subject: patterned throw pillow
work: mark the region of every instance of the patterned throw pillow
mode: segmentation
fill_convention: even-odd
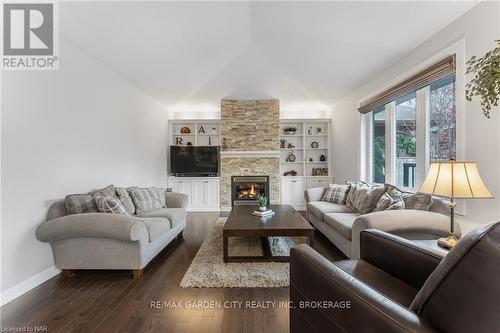
[[[121,202],[129,214],[135,214],[135,209],[136,209],[132,199],[128,191],[124,188],[119,187],[115,187],[116,194],[118,198]]]
[[[380,198],[378,201],[376,206],[373,212],[383,211],[389,208],[394,202],[393,198],[387,193],[384,193]]]
[[[167,189],[165,188],[160,187],[158,188],[157,189],[158,193],[160,202],[162,207],[165,208],[166,208],[166,199],[165,194],[167,191]]]
[[[350,186],[350,184],[342,185],[334,184],[330,184],[328,189],[325,192],[322,198],[322,201],[334,203],[342,205],[345,205],[347,196],[349,192]]]
[[[162,208],[162,206],[159,193],[157,188],[155,187],[148,187],[150,188],[146,188],[150,194],[154,201],[154,206],[159,208],[156,209]]]
[[[95,197],[99,196],[106,197],[116,197],[114,185],[110,185],[106,187],[105,188],[94,191],[90,193],[91,195]]]
[[[402,197],[398,197],[394,199],[392,204],[388,207],[387,206],[386,210],[394,210],[405,209],[405,203]]]
[[[125,215],[130,215],[122,204],[120,200],[118,198],[114,197],[108,197],[97,196],[95,199],[96,205],[99,212],[104,213],[109,213]]]
[[[162,208],[159,200],[159,198],[155,199],[151,194],[151,190],[144,188],[132,188],[129,190],[130,196],[131,196],[136,208],[136,213],[138,214],[154,210]],[[157,198],[159,193],[155,190]]]
[[[433,203],[433,200],[431,195],[422,193],[417,193],[404,197],[403,197],[405,204],[405,205],[407,209],[411,209],[427,211],[429,210]]]
[[[92,195],[88,194],[74,194],[66,196],[65,200],[65,204],[66,210],[68,214],[93,213],[98,212],[95,201]]]
[[[385,188],[380,186],[363,183],[352,183],[351,186],[346,204],[349,208],[353,209],[356,213],[365,214],[371,212],[375,209],[380,198],[385,192]]]
[[[404,200],[404,208],[409,209],[421,210],[428,211],[433,204],[433,200],[431,195],[420,193],[411,193],[402,191],[396,187],[389,184],[385,184],[387,189],[387,193],[393,198],[400,197]]]

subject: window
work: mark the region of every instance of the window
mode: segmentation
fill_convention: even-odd
[[[385,107],[382,106],[373,111],[373,131],[372,129],[373,136],[372,140],[373,144],[372,155],[373,164],[372,166],[373,182],[380,183],[385,183],[385,113]]]
[[[366,116],[362,118],[368,126],[364,126],[370,134],[365,136],[364,142],[367,146],[365,150],[368,154],[366,159],[367,163],[363,169],[367,171],[366,180],[376,183],[389,183],[402,187],[417,188],[424,179],[430,162],[435,161],[446,161],[457,158],[456,136],[455,71],[455,55],[450,55],[413,75],[361,102],[358,110]]]
[[[455,56],[451,55],[416,74],[366,100],[362,101],[358,110],[367,116],[362,118],[371,125],[366,127],[370,134],[365,137],[368,146],[366,150],[369,154],[366,159],[367,180],[376,183],[388,182],[400,187],[417,188],[424,179],[430,162],[456,159],[456,116],[455,93]]]
[[[436,82],[430,85],[430,124],[429,128],[430,132],[429,136],[430,142],[430,161],[446,161],[452,159],[456,159],[456,124],[455,101],[454,95],[455,91],[455,76],[451,76],[442,80]]]
[[[428,165],[423,165],[419,170],[419,161],[429,161],[448,160],[456,158],[456,123],[455,100],[455,76],[449,76],[417,90],[409,93],[383,106],[373,109],[370,113],[372,118],[371,159],[371,182],[378,183],[390,182],[400,187],[416,188],[424,178]],[[418,159],[419,154],[426,154],[429,158]],[[426,130],[419,130],[419,126],[425,126]],[[426,142],[428,146],[418,146],[418,145]],[[421,116],[426,122],[419,121]],[[419,134],[424,136],[419,141]],[[385,142],[389,137],[392,142]],[[386,133],[394,133],[387,137]],[[422,174],[417,174],[420,169]],[[394,114],[386,114],[390,111]]]
[[[395,173],[395,186],[415,187],[415,181],[414,176],[410,177],[409,172],[413,172],[416,164],[416,131],[417,127],[416,120],[416,93],[414,92],[396,100],[395,117],[396,125],[396,150]]]

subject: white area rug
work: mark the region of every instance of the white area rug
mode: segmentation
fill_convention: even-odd
[[[182,288],[195,287],[221,288],[244,287],[285,287],[289,285],[289,263],[283,263],[271,262],[223,263],[223,242],[222,231],[226,218],[220,218],[211,229],[180,283]],[[263,252],[259,238],[229,238],[229,256],[261,256]],[[273,255],[288,255],[291,247],[298,242],[303,242],[303,239],[281,238],[273,238],[270,242]]]

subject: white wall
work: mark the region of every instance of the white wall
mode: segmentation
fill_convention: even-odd
[[[166,177],[167,119],[166,112],[160,104],[66,39],[61,37],[60,42],[60,71],[23,71],[2,73],[1,166],[2,227],[1,244],[1,289],[3,298],[9,298],[30,284],[51,275],[53,263],[52,252],[48,244],[35,239],[35,228],[45,219],[48,207],[55,200],[63,198],[66,194],[86,192],[112,184],[125,186],[136,185],[161,185]],[[46,272],[23,284],[19,283],[41,272]]]
[[[465,44],[465,58],[457,61],[465,61],[474,55],[481,56],[495,47],[495,41],[500,35],[500,2],[481,2],[469,11],[425,42],[417,47],[398,63],[382,71],[355,91],[335,104],[333,112],[333,171],[336,182],[360,178],[360,149],[361,151],[360,114],[356,111],[360,101],[390,83],[396,78],[425,62],[444,49],[457,42],[463,40]],[[492,200],[467,200],[466,205],[466,213],[465,220],[472,223],[483,224],[500,220],[500,177],[498,177],[498,167],[500,163],[500,113],[498,109],[493,112],[493,117],[489,120],[482,115],[479,101],[477,98],[471,102],[465,102],[464,131],[465,135],[464,156],[466,160],[477,161],[480,173],[486,184],[496,198]],[[463,95],[457,97],[464,100]]]

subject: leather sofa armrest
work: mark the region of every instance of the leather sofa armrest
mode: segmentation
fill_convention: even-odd
[[[382,332],[386,333],[397,332],[436,332],[425,320],[406,308],[391,300],[366,285],[327,260],[306,244],[294,247],[291,252],[290,273],[290,299],[293,305],[290,311],[290,327],[292,333],[304,331],[319,332],[339,331],[344,332]],[[319,304],[323,304],[323,308],[318,308]],[[335,305],[343,304],[342,308]]]
[[[417,243],[405,239],[379,230],[369,229],[361,232],[360,257],[363,260],[368,262],[374,266],[414,287],[416,289],[420,289],[442,259],[443,255],[431,251]]]
[[[360,235],[363,230],[370,229],[376,229],[392,233],[414,232],[418,233],[433,234],[440,237],[448,236],[450,228],[450,217],[445,215],[428,211],[404,209],[400,210],[393,210],[370,213],[359,216],[354,222],[352,227],[351,259],[359,259],[360,243]],[[457,222],[455,228],[456,234],[460,236],[460,228]]]
[[[51,242],[65,239],[86,237],[101,238],[108,238],[125,241],[136,241],[147,242],[149,238],[145,224],[141,219],[133,216],[103,213],[86,213],[84,214],[78,214],[68,215],[50,220],[39,225],[36,231],[36,236],[40,241]]]
[[[187,208],[188,202],[189,197],[185,194],[173,192],[165,192],[165,194],[166,204],[167,208]]]
[[[312,188],[305,190],[304,195],[304,196],[306,203],[313,201],[321,201],[322,198],[326,189],[325,187],[318,187],[316,188]]]

